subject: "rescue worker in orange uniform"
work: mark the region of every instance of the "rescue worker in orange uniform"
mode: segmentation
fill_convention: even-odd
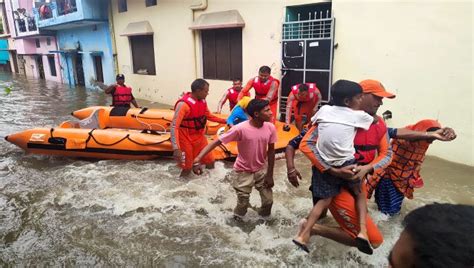
[[[291,119],[292,111],[294,114],[295,124],[298,130],[302,130],[304,124],[308,123],[310,118],[315,114],[321,101],[321,94],[315,83],[306,83],[302,84],[298,84],[291,87],[291,91],[289,95],[287,100],[286,111],[286,119],[284,129],[289,131],[289,126]]]
[[[249,80],[246,85],[241,91],[238,96],[238,100],[242,99],[244,96],[248,95],[251,88],[255,88],[255,99],[264,99],[270,102],[270,108],[273,114],[272,122],[274,123],[276,119],[277,114],[278,98],[278,89],[280,85],[280,81],[270,75],[271,71],[270,67],[266,66],[259,67],[259,75]]]
[[[111,94],[112,96],[112,106],[116,107],[114,106],[130,107],[130,103],[134,105],[137,109],[139,106],[134,97],[132,93],[132,88],[125,85],[124,80],[125,82],[125,78],[123,74],[117,74],[116,79],[117,83],[108,87],[104,90],[106,94]]]
[[[238,96],[242,89],[242,82],[240,78],[237,78],[233,79],[233,86],[225,91],[220,100],[218,104],[217,110],[216,113],[220,114],[224,105],[227,100],[229,101],[229,111],[233,111],[232,110],[238,102]],[[246,96],[250,96],[249,92],[248,94],[247,92]]]
[[[171,140],[173,148],[173,157],[182,169],[181,176],[186,176],[190,174],[192,170],[193,160],[208,143],[205,135],[205,131],[207,119],[214,122],[225,124],[227,120],[215,116],[210,113],[205,100],[209,92],[209,83],[203,79],[196,79],[191,85],[191,91],[183,95],[176,103],[174,108],[175,112],[171,125]],[[214,159],[211,152],[202,158],[202,162],[208,168],[212,168],[214,163]]]

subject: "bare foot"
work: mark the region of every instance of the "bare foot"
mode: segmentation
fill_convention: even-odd
[[[297,237],[300,237],[306,225],[307,221],[307,220],[308,219],[304,218],[300,220],[298,224],[298,230]]]
[[[367,233],[362,231],[357,235],[357,236],[355,240],[356,242],[356,246],[358,249],[360,251],[367,254],[371,255],[373,254],[373,250],[372,246],[369,241]]]
[[[361,230],[357,236],[358,237],[368,241],[369,240],[368,237],[367,231],[365,231],[365,232]]]
[[[309,252],[306,246],[309,240],[310,236],[311,235],[308,235],[304,234],[304,230],[306,226],[307,222],[307,220],[308,219],[304,218],[300,220],[298,224],[298,230],[297,237],[293,239],[293,243],[294,243],[300,247],[302,249],[307,252]]]

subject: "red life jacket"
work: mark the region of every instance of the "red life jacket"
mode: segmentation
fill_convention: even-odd
[[[238,102],[238,98],[240,91],[235,90],[233,87],[232,87],[227,90],[227,97],[229,101],[230,109],[231,111],[237,103]]]
[[[302,98],[298,97],[299,87],[302,84],[299,84],[292,86],[291,91],[293,94],[297,102],[306,102],[316,99],[316,102],[318,102],[318,93],[320,93],[320,92],[315,83],[305,83],[308,87],[308,93],[306,97],[304,98]]]
[[[387,134],[387,128],[382,118],[378,117],[377,123],[371,125],[368,130],[358,129],[354,141],[354,145],[356,152],[354,156],[359,164],[367,164],[374,160],[376,156],[378,147],[383,136]]]
[[[117,84],[114,91],[112,95],[112,101],[113,99],[112,105],[115,106],[129,106],[131,102],[133,99],[132,91],[131,87],[128,87],[124,85],[122,86]]]
[[[252,86],[255,90],[256,95],[256,99],[265,99],[270,89],[272,82],[275,81],[277,82],[277,88],[274,93],[270,102],[270,103],[274,103],[277,102],[278,98],[278,89],[280,82],[279,80],[274,78],[271,76],[269,76],[266,82],[262,83],[259,78],[259,76],[255,77],[253,81]]]
[[[207,110],[207,104],[205,100],[197,100],[193,98],[190,92],[188,92],[180,99],[176,103],[174,108],[176,109],[177,105],[181,102],[185,102],[190,108],[190,113],[185,117],[181,123],[180,127],[188,129],[189,134],[202,134],[206,126],[207,118],[205,114]]]

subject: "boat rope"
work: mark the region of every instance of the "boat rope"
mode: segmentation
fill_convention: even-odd
[[[227,148],[224,144],[220,144],[219,147],[220,148],[222,149],[227,156],[228,157],[230,157],[234,156],[232,154]]]
[[[171,121],[163,117],[161,118],[157,118],[143,117],[136,115],[132,115],[131,117],[136,119],[139,123],[145,126],[150,130],[153,130],[153,125],[160,127],[160,128],[164,130],[162,131],[157,130],[157,132],[161,134],[165,134],[167,129],[163,125],[156,123],[148,123],[141,120],[140,119],[140,118],[144,119],[161,120],[167,121],[171,122]]]
[[[100,142],[94,137],[93,132],[96,129],[92,129],[88,134],[90,135],[86,141],[86,145],[90,139],[93,139],[98,145],[105,146],[113,146],[125,140],[127,140],[131,141],[131,142],[141,146],[152,146],[161,144],[170,140],[170,138],[154,143],[141,143],[137,141],[132,139],[129,134],[117,141],[109,144],[107,144]]]

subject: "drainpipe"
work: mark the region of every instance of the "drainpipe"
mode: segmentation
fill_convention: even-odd
[[[113,16],[112,5],[112,1],[109,1],[108,7],[109,11],[109,19],[108,17],[109,25],[109,29],[111,36],[112,48],[115,72],[115,74],[119,73],[118,61],[117,54],[117,50],[115,34],[114,27]]]
[[[68,84],[71,88],[72,87],[71,74],[70,75],[69,63],[67,55],[67,53],[64,53],[64,57],[66,62],[67,73],[68,77]]]
[[[195,20],[195,11],[202,11],[206,9],[207,9],[208,4],[208,0],[199,0],[201,1],[194,0],[190,7],[192,11],[192,22],[196,21]],[[196,36],[197,38],[196,30],[192,30],[193,44],[194,65],[194,77],[197,78],[198,76],[198,63],[197,54],[196,49],[197,51]]]

